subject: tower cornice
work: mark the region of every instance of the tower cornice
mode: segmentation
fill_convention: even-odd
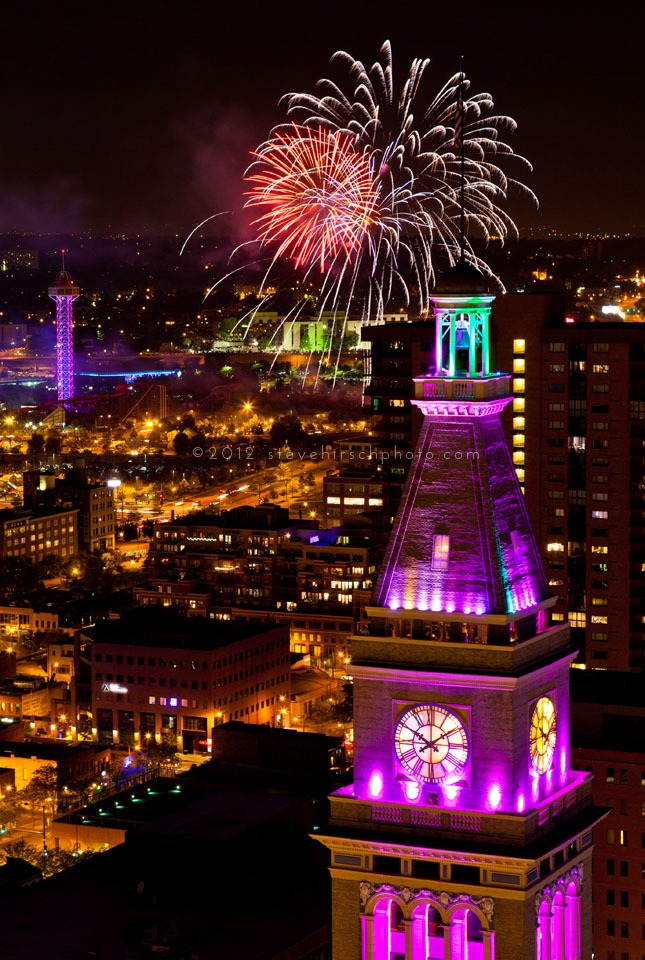
[[[424,681],[431,683],[433,688],[452,688],[460,685],[465,691],[469,686],[475,687],[480,691],[484,690],[507,691],[520,690],[544,679],[556,668],[563,664],[570,668],[577,655],[577,651],[569,651],[565,656],[549,661],[525,674],[517,675],[509,675],[473,672],[470,676],[463,671],[447,672],[443,668],[434,669],[428,668],[424,670]],[[353,679],[359,678],[388,684],[399,682],[419,683],[419,670],[396,666],[385,666],[354,662],[351,667]]]

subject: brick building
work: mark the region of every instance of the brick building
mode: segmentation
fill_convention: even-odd
[[[143,606],[174,607],[188,616],[206,616],[213,620],[262,621],[268,618],[291,628],[291,651],[312,657],[313,662],[335,672],[349,655],[349,635],[359,630],[376,572],[378,550],[373,522],[366,516],[351,516],[343,525],[323,530],[313,527],[304,529],[289,520],[287,511],[279,507],[239,508],[220,515],[192,515],[156,527],[147,562],[149,581],[133,590],[135,602]]]
[[[0,555],[6,557],[14,557],[35,562],[41,561],[50,556],[55,556],[63,560],[70,558],[78,553],[78,509],[70,507],[43,507],[28,509],[10,509],[0,510]]]
[[[642,671],[645,667],[645,566],[642,553],[645,497],[645,329],[642,323],[616,322],[572,323],[566,319],[562,296],[508,295],[495,302],[494,321],[499,334],[497,358],[504,368],[513,370],[513,412],[506,424],[515,464],[556,601],[555,618],[571,623],[572,636],[587,667]]]
[[[105,482],[91,482],[84,461],[79,461],[72,469],[65,472],[63,476],[33,470],[23,472],[24,505],[28,507],[46,507],[68,505],[78,510],[78,549],[82,552],[94,552],[114,549],[116,513],[113,488]]]
[[[645,928],[645,710],[640,675],[615,671],[573,670],[571,674],[571,705],[572,767],[593,774],[593,795],[596,803],[610,809],[609,815],[594,832],[593,876],[594,880],[594,918],[593,941],[595,957],[599,960],[629,960],[643,956],[643,932]]]

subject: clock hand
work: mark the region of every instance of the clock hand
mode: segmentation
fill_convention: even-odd
[[[423,742],[426,747],[430,748],[432,747],[432,743],[417,730],[414,735]]]
[[[421,740],[422,740],[426,748],[434,750],[437,744],[441,742],[444,738],[444,735],[440,735],[439,737],[434,740],[429,740],[417,731],[416,736]]]

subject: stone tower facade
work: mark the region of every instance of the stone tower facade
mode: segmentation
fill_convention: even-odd
[[[592,828],[604,814],[592,806],[590,775],[571,770],[569,746],[569,669],[574,657],[568,624],[550,621],[553,604],[499,417],[510,397],[508,376],[489,370],[488,321],[493,299],[479,273],[461,263],[444,278],[433,297],[436,328],[436,364],[427,374],[415,378],[413,402],[423,413],[423,425],[372,601],[369,634],[352,638],[355,738],[354,781],[331,795],[331,818],[321,840],[330,850],[333,904],[333,960],[588,960],[591,956],[591,874]]]

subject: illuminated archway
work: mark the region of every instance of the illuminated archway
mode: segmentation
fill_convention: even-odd
[[[581,904],[582,875],[579,868],[574,868],[566,876],[559,878],[557,882],[545,888],[536,896],[536,960],[582,960],[582,937]]]
[[[386,884],[376,886],[366,882],[361,884],[361,901],[363,906],[362,927],[362,960],[494,960],[494,901],[490,898],[475,898],[469,895],[426,890],[415,891],[407,887],[396,887]]]

